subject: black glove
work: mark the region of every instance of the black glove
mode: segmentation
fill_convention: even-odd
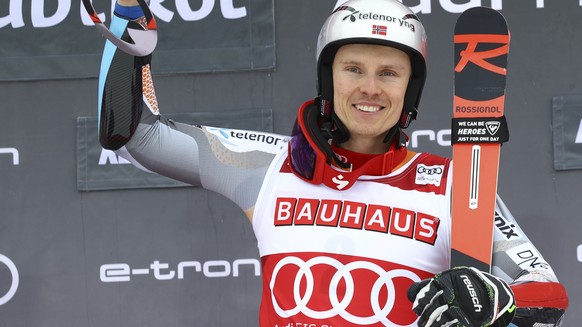
[[[479,327],[492,326],[496,327],[507,326],[512,320],[515,313],[515,300],[512,291],[504,281],[492,275],[473,268],[459,267],[438,274],[431,278],[413,284],[408,291],[408,297],[413,303],[413,309],[420,317],[417,326],[426,327]]]

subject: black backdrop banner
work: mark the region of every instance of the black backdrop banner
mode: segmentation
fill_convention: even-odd
[[[150,4],[158,25],[160,40],[153,60],[154,74],[251,70],[272,70],[275,66],[274,17],[273,0],[241,0],[169,1],[152,0]],[[87,29],[95,29],[80,1],[65,0],[49,1],[32,1],[10,0],[0,2],[0,81],[97,77],[104,40],[96,30],[92,33]],[[102,20],[109,26],[114,1],[98,0],[93,3]]]
[[[95,118],[98,105],[98,81],[94,78],[0,82],[0,282],[0,327],[143,327],[174,326],[257,327],[262,287],[258,249],[251,224],[238,206],[218,193],[192,187],[153,187],[79,192],[77,174],[78,116]],[[499,193],[522,228],[568,290],[571,304],[561,326],[578,327],[582,319],[582,186],[582,169],[555,169],[553,136],[563,127],[564,164],[574,165],[572,151],[582,152],[580,140],[582,100],[582,3],[578,0],[402,0],[414,8],[427,30],[429,46],[428,76],[419,108],[419,117],[408,130],[410,150],[450,156],[450,118],[453,99],[453,29],[459,8],[480,5],[500,7],[510,26],[512,40],[508,69],[506,108],[511,140],[503,145],[500,161]],[[167,75],[154,78],[159,106],[164,114],[221,113],[224,120],[240,120],[241,116],[230,116],[242,110],[272,110],[270,125],[251,121],[226,127],[245,129],[271,126],[274,133],[289,136],[300,104],[316,96],[315,47],[319,29],[338,0],[279,0],[274,3],[276,26],[276,70]],[[93,53],[101,51],[104,42],[93,26],[82,26],[78,0],[0,0],[0,32],[14,32],[31,26],[30,3],[45,3],[47,17],[57,12],[55,3],[74,2],[67,16],[86,32],[78,37],[92,39]],[[223,17],[217,0],[150,0],[160,26],[160,42],[171,36],[168,25],[182,21],[173,3],[190,3],[193,9],[203,3],[215,3],[213,14]],[[87,164],[92,166],[86,181],[93,183],[107,171],[130,168],[108,156],[100,166],[101,152],[96,141],[97,127],[86,127],[93,153],[87,156]],[[6,25],[9,4],[22,3],[25,28]],[[110,23],[108,5],[113,0],[93,0],[95,7]],[[221,121],[175,117],[175,121],[220,126]],[[554,97],[563,97],[560,111],[562,127],[553,118]],[[58,40],[35,38],[39,49],[52,48]],[[516,264],[538,264],[537,258],[515,255]],[[177,267],[197,263],[202,271],[190,267],[180,279]],[[174,13],[171,24],[166,22],[161,6]],[[0,49],[16,46],[0,35]],[[94,66],[96,75],[100,58],[87,58]],[[117,282],[108,277],[109,272],[120,272]],[[231,0],[235,8],[245,5],[244,0]],[[80,42],[61,35],[58,42]],[[48,33],[50,28],[35,28],[38,35]],[[0,59],[0,74],[6,74],[6,64]],[[33,39],[17,40],[19,48]],[[77,55],[84,48],[71,47]]]
[[[571,95],[567,96],[554,96],[552,99],[552,121],[553,141],[554,169],[561,170],[582,169],[582,96],[578,95]]]

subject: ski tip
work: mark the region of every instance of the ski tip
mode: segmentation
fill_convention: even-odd
[[[505,17],[497,10],[487,7],[473,7],[463,12],[458,18],[455,27],[455,34],[508,34],[508,29]]]

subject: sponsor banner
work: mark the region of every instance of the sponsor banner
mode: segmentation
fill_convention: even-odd
[[[100,281],[104,283],[130,282],[134,276],[146,276],[151,275],[155,280],[164,281],[176,279],[180,280],[185,278],[190,275],[198,273],[207,278],[223,278],[240,277],[241,273],[247,276],[251,275],[256,277],[261,275],[259,259],[251,258],[235,259],[232,263],[226,260],[194,261],[180,261],[174,268],[168,263],[155,260],[138,268],[132,267],[126,263],[117,263],[101,265],[99,271]]]
[[[416,130],[412,129],[410,133],[410,139],[407,145],[411,148],[418,148],[422,145],[427,146],[431,144],[431,142],[436,142],[438,146],[443,147],[449,148],[451,145],[451,129],[442,129],[438,130],[422,129]]]
[[[0,298],[0,306],[5,304],[11,300],[16,293],[19,285],[19,275],[17,267],[11,259],[4,255],[0,253],[0,278]],[[6,277],[11,276],[8,278]]]
[[[582,169],[582,95],[575,95],[573,96],[554,96],[552,99],[552,113],[553,139],[554,161],[554,170]]]
[[[173,73],[254,70],[269,70],[275,68],[274,15],[274,0],[205,0],[200,2],[169,0],[150,0],[150,6],[158,25],[159,39],[152,63],[155,68],[154,73]],[[101,52],[104,45],[104,40],[94,26],[80,1],[63,0],[39,1],[8,0],[0,2],[0,39],[3,45],[0,49],[0,81],[94,77],[98,74]],[[115,0],[94,1],[95,8],[106,26],[110,25]]]
[[[401,0],[402,3],[410,8],[415,14],[430,14],[434,12],[442,11],[450,13],[461,13],[471,8],[481,6],[489,6],[489,1],[477,0],[469,0],[465,1],[451,0]],[[542,9],[546,7],[544,0],[538,0],[534,1],[522,3],[524,8],[533,8]],[[490,8],[497,10],[504,10],[504,3],[511,4],[511,0],[490,0]],[[578,7],[582,7],[582,0],[564,0],[562,4],[568,5],[572,8]],[[336,9],[348,0],[338,0],[334,8]],[[361,17],[366,13],[358,13]]]
[[[8,157],[13,166],[19,165],[20,159],[19,151],[15,148],[11,147],[8,147],[4,148],[0,148],[0,157]]]
[[[185,187],[189,185],[154,173],[148,173],[137,168],[124,159],[118,156],[113,152],[102,148],[98,140],[98,124],[97,117],[77,117],[77,190],[82,191],[87,191],[117,189],[178,187]],[[201,112],[164,115],[167,117],[180,122],[210,126],[267,132],[272,132],[272,109],[244,109],[230,112]]]

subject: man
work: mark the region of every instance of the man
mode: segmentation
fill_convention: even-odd
[[[128,29],[147,30],[148,23],[135,0],[119,0],[109,39],[104,51],[99,85],[100,141],[105,148],[115,150],[138,167],[223,194],[242,209],[251,222],[258,242],[262,264],[263,290],[260,317],[260,326],[508,326],[559,326],[567,305],[567,294],[548,264],[524,270],[511,260],[507,251],[524,244],[535,250],[501,200],[497,201],[496,214],[514,228],[518,238],[509,243],[500,229],[495,228],[494,275],[464,267],[450,268],[450,212],[451,160],[430,154],[407,151],[404,131],[415,118],[426,75],[426,36],[421,21],[406,7],[396,0],[352,0],[336,8],[324,24],[317,43],[318,97],[300,106],[291,138],[267,133],[228,130],[182,124],[168,119],[159,113],[151,79],[149,54],[134,56],[141,49],[152,49],[153,38],[132,39]],[[430,180],[417,178],[417,167],[436,168]],[[373,26],[390,23],[390,33],[376,33]],[[242,140],[228,135],[251,135]],[[363,18],[357,12],[372,13]]]

